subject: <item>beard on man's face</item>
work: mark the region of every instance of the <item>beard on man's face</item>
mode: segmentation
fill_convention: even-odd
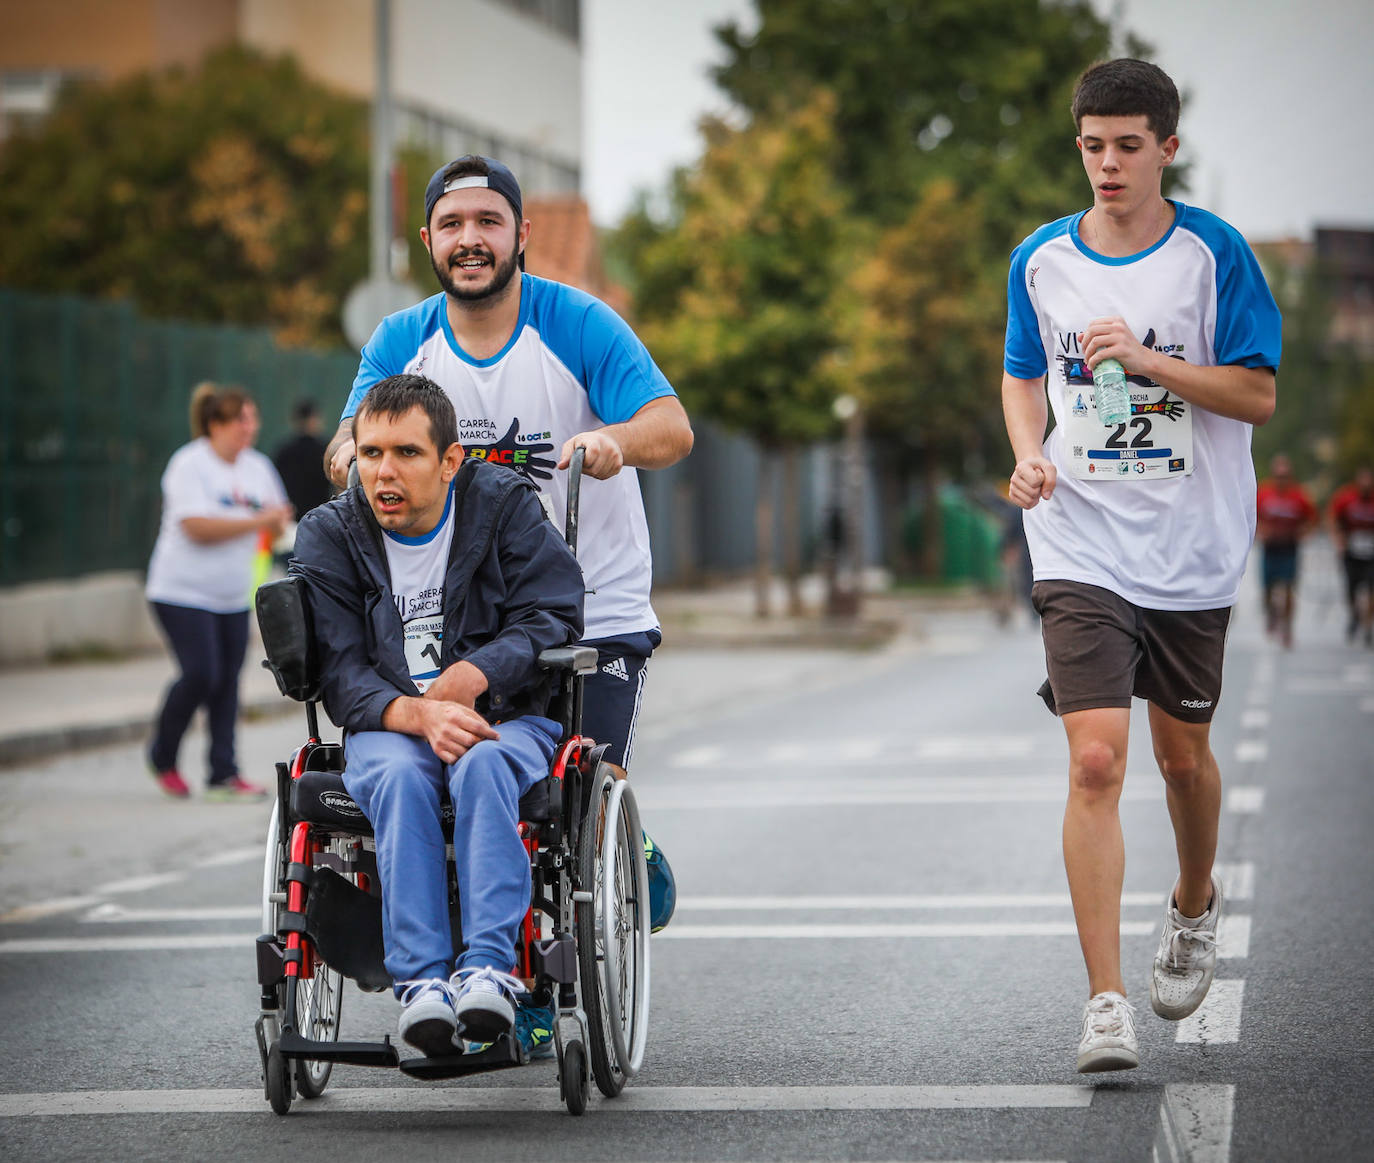
[[[497,263],[491,252],[481,247],[452,253],[448,264],[454,264],[465,258],[480,257],[487,259],[491,264],[491,276],[485,285],[459,287],[450,275],[448,266],[441,266],[430,249],[431,263],[436,277],[446,294],[456,299],[467,301],[478,301],[498,294],[505,290],[517,270],[518,252],[513,251],[505,262]]]

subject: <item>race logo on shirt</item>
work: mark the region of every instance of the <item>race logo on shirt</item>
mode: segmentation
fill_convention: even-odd
[[[1057,332],[1056,337],[1059,353],[1056,358],[1059,366],[1062,382],[1068,385],[1091,385],[1092,373],[1080,350],[1077,332]],[[1142,341],[1142,345],[1182,361],[1183,344],[1156,344],[1156,331],[1151,327]],[[1147,376],[1129,373],[1125,376],[1127,383],[1146,388],[1158,387],[1157,383]]]
[[[460,422],[460,435],[466,455],[514,469],[527,478],[550,479],[558,461],[539,455],[554,450],[550,432],[520,433],[520,422],[517,416],[503,436],[495,437],[496,425],[488,420],[465,420]]]

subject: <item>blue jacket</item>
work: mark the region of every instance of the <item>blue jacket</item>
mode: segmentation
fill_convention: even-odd
[[[444,590],[441,668],[465,659],[484,672],[490,685],[475,707],[492,723],[547,711],[553,679],[536,665],[539,652],[578,640],[583,628],[583,576],[574,555],[546,516],[534,486],[507,468],[465,459],[455,480],[455,526]],[[382,731],[382,712],[397,696],[417,694],[404,654],[402,622],[393,599],[382,534],[361,488],[356,486],[301,518],[289,572],[305,579],[326,712],[335,724],[349,731]]]

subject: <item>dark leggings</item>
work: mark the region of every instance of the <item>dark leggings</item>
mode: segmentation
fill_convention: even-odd
[[[249,624],[248,610],[223,614],[152,601],[153,610],[176,657],[181,673],[168,690],[157,719],[149,760],[157,771],[176,769],[180,743],[198,706],[207,707],[209,738],[208,764],[210,784],[222,783],[237,774],[235,731],[238,707],[238,677],[246,652]]]

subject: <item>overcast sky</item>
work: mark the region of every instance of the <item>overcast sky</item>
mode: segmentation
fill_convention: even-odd
[[[1103,13],[1122,12],[1125,23],[1157,48],[1156,60],[1191,97],[1180,128],[1181,156],[1193,162],[1190,191],[1183,198],[1218,212],[1253,240],[1309,234],[1314,224],[1374,226],[1374,154],[1366,124],[1374,108],[1374,7],[1372,0],[1093,0]],[[596,222],[611,225],[629,208],[636,187],[660,188],[673,165],[692,162],[701,152],[695,125],[703,113],[725,111],[725,102],[709,78],[708,69],[722,57],[709,30],[733,16],[752,28],[755,18],[752,0],[584,0],[586,154],[584,187]]]

